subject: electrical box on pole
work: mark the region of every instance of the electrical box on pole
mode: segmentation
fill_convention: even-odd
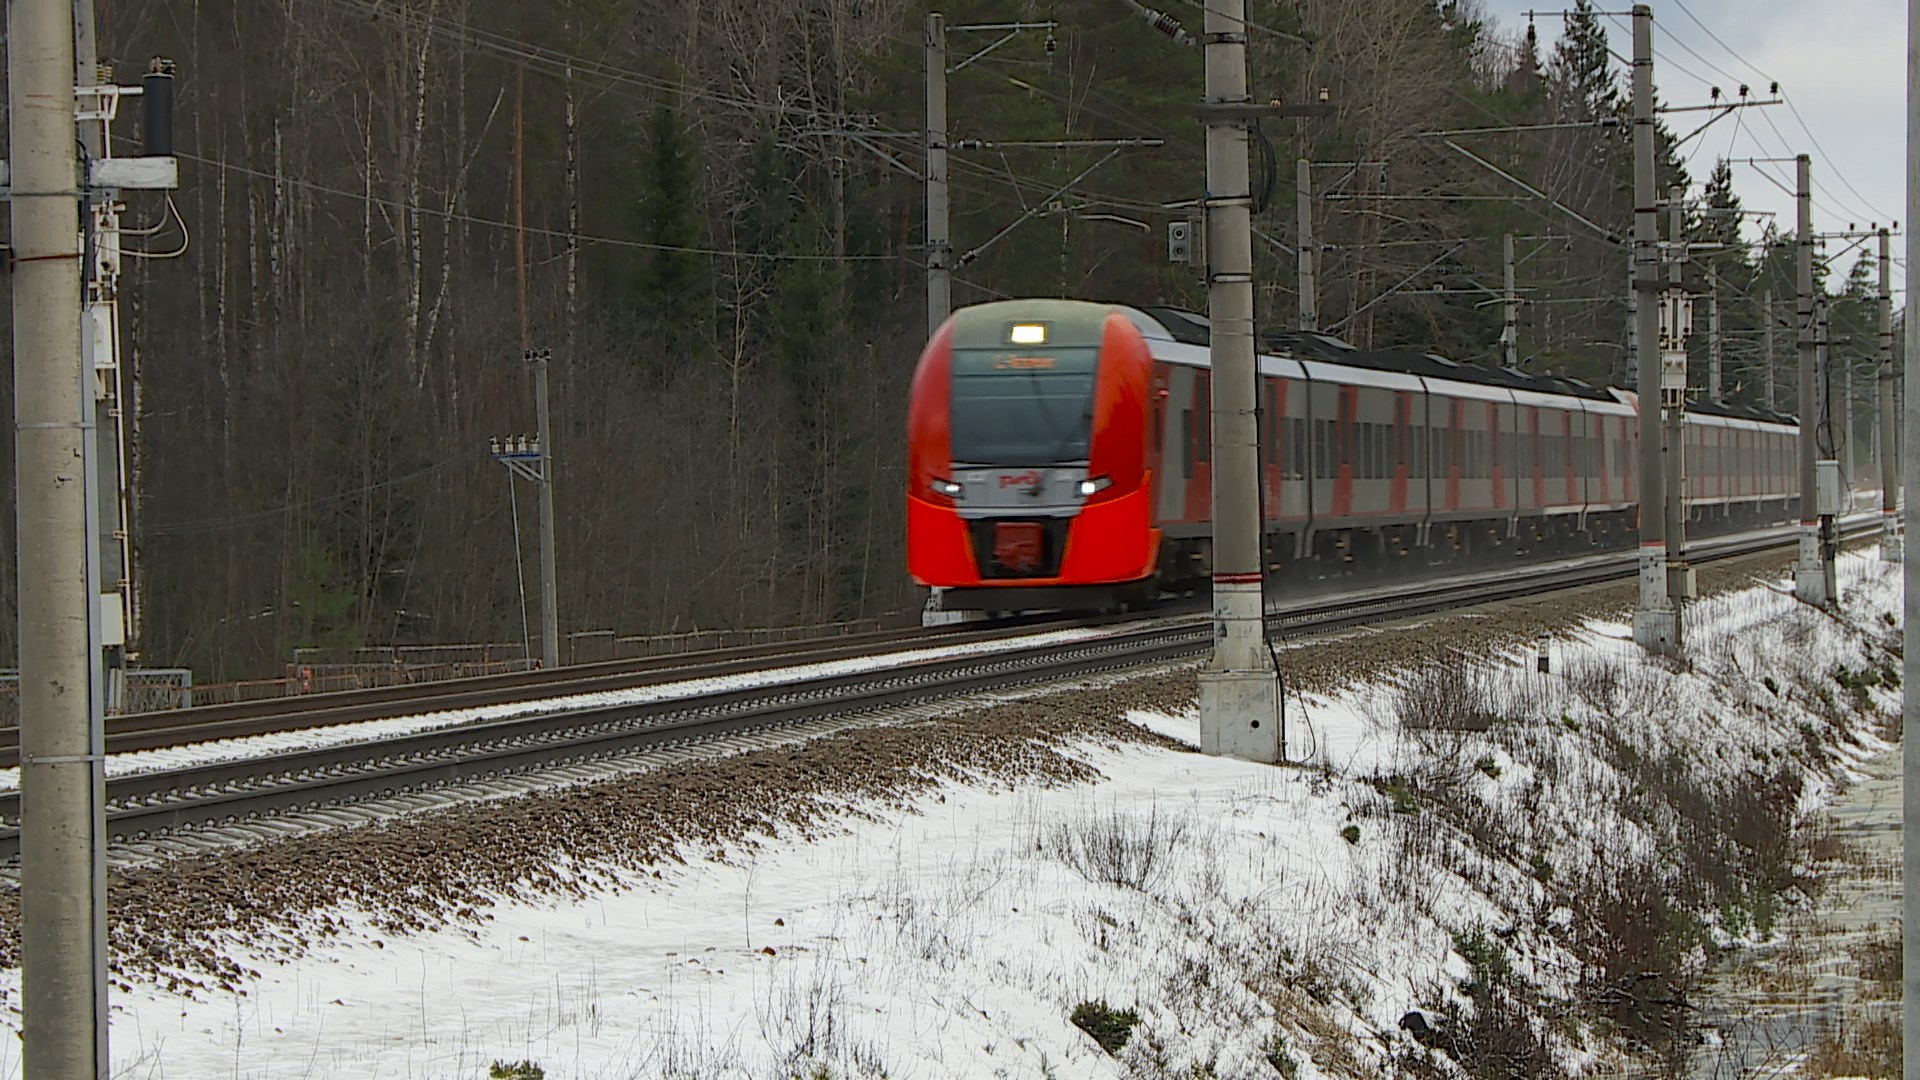
[[[1681,291],[1669,291],[1663,296],[1660,309],[1661,373],[1660,385],[1664,407],[1677,408],[1687,387],[1687,340],[1691,337],[1693,313],[1692,297]]]
[[[1816,462],[1817,513],[1823,517],[1846,513],[1846,487],[1840,461],[1836,459],[1824,458]]]

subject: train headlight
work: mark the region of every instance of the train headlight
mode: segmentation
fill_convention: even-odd
[[[1101,477],[1084,479],[1078,483],[1078,492],[1083,497],[1090,497],[1112,485],[1109,477]]]
[[[963,485],[949,479],[935,478],[930,485],[936,493],[948,497],[958,497],[963,491]]]
[[[1047,326],[1043,323],[1014,323],[1009,328],[1009,343],[1017,345],[1035,345],[1047,343]]]

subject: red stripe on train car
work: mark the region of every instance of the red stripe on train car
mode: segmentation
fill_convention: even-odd
[[[1394,396],[1394,422],[1392,428],[1394,462],[1389,493],[1389,507],[1392,512],[1404,512],[1407,508],[1408,465],[1411,458],[1409,443],[1411,429],[1410,422],[1412,399],[1411,391],[1399,391]]]
[[[1533,489],[1533,506],[1538,507],[1546,506],[1545,484],[1539,410],[1539,406],[1529,406],[1529,427],[1531,447],[1531,465],[1530,470]]]
[[[1277,520],[1282,516],[1285,476],[1283,461],[1288,451],[1281,436],[1284,427],[1282,420],[1286,415],[1287,381],[1282,379],[1263,380],[1271,385],[1272,391],[1265,436],[1273,448],[1263,468],[1263,479],[1268,494],[1265,515],[1266,520]]]
[[[1487,471],[1491,482],[1493,508],[1499,509],[1506,508],[1508,502],[1504,488],[1504,479],[1500,456],[1501,438],[1498,402],[1488,402],[1487,407],[1489,431],[1488,444],[1489,467]]]
[[[1563,459],[1564,459],[1565,501],[1571,503],[1578,501],[1576,494],[1572,424],[1572,413],[1562,411],[1561,416]]]
[[[1460,470],[1462,401],[1450,399],[1447,410],[1447,426],[1442,435],[1447,447],[1447,473],[1445,483],[1445,510],[1458,511],[1461,507],[1461,474]]]
[[[1334,517],[1348,517],[1352,511],[1353,489],[1353,430],[1357,395],[1353,387],[1339,386],[1333,436],[1337,449],[1329,448],[1338,463],[1332,493],[1331,512]]]
[[[1211,504],[1211,408],[1210,371],[1196,369],[1188,434],[1190,440],[1189,459],[1195,463],[1186,489],[1182,521],[1189,523],[1204,523],[1210,520]]]

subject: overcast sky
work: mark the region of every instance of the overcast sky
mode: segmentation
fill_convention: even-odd
[[[1683,0],[1650,0],[1654,19],[1655,81],[1664,104],[1706,104],[1712,85],[1731,97],[1743,80],[1761,98],[1775,79],[1792,105],[1745,109],[1714,124],[1685,147],[1697,191],[1717,158],[1789,157],[1802,152],[1812,155],[1813,221],[1817,232],[1905,221],[1905,5],[1896,0]],[[1774,211],[1783,228],[1793,228],[1793,165],[1734,165],[1735,188],[1747,209]],[[1544,60],[1561,31],[1560,4],[1517,0],[1481,0],[1499,31],[1511,34],[1525,29],[1528,10],[1557,12],[1535,16]],[[1609,44],[1617,54],[1631,55],[1630,19],[1605,19]],[[1896,306],[1902,305],[1904,240],[1894,238]],[[1702,113],[1669,116],[1668,125],[1682,136],[1698,126]],[[1631,0],[1599,0],[1601,10],[1627,11]],[[1850,267],[1857,251],[1838,258],[1840,275]],[[1830,257],[1842,246],[1829,242]]]

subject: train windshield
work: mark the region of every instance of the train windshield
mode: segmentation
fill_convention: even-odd
[[[1016,351],[1001,349],[955,349],[952,360],[951,447],[955,463],[1032,466],[1088,460],[1098,347]]]

